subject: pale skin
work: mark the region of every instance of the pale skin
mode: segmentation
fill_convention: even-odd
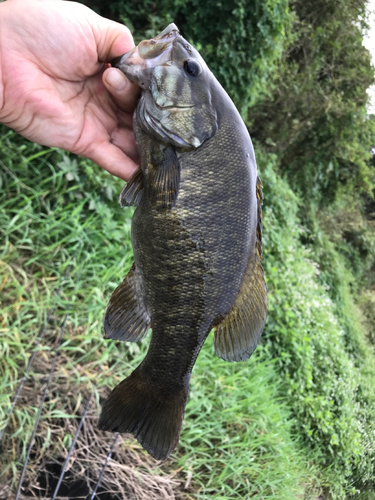
[[[103,18],[81,4],[59,0],[7,0],[0,5],[0,122],[15,130],[29,140],[44,145],[58,147],[88,158],[114,175],[127,180],[137,167],[138,157],[132,129],[132,116],[139,93],[139,87],[129,81],[121,71],[110,67],[109,63],[113,58],[126,52],[134,46],[131,34],[125,26]]]

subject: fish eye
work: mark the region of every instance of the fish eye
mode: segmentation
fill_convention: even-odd
[[[197,61],[193,60],[186,60],[184,64],[184,68],[187,73],[191,76],[193,76],[195,77],[200,75],[202,71],[202,69],[200,65]]]

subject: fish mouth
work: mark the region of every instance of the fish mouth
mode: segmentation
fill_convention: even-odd
[[[138,84],[143,88],[147,88],[149,78],[147,78],[148,69],[154,68],[155,66],[167,64],[171,61],[171,55],[174,42],[179,35],[179,30],[175,24],[171,22],[162,32],[152,39],[142,41],[140,44],[124,54],[112,60],[111,65],[119,69],[132,81]]]
[[[111,66],[117,68],[119,63],[120,63],[121,59],[129,52],[126,52],[126,53],[120,56],[115,57],[111,62]]]

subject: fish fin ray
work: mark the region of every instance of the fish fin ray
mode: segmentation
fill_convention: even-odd
[[[167,147],[164,152],[165,159],[157,166],[150,171],[150,181],[155,187],[158,194],[157,201],[158,206],[173,208],[177,200],[180,184],[180,166],[179,161],[173,148],[171,147]]]
[[[263,199],[261,180],[257,177],[256,193],[258,204],[258,212],[257,237],[254,251],[249,261],[239,293],[230,311],[221,323],[215,327],[214,342],[215,353],[221,358],[232,362],[237,361],[245,360],[249,358],[255,349],[259,341],[266,321],[268,306],[267,288],[265,283],[263,269],[261,264],[262,252],[262,216],[261,207]]]
[[[248,267],[251,271],[247,271],[239,293],[230,311],[223,321],[215,328],[214,343],[215,353],[221,358],[232,362],[237,361],[245,360],[249,358],[257,346],[263,330],[267,314],[268,305],[266,284],[264,279],[262,266],[258,257],[255,254]]]
[[[132,374],[115,387],[104,403],[99,421],[99,429],[125,433],[132,433],[148,453],[158,460],[165,460],[175,448],[179,440],[189,388],[188,384],[174,395],[164,395],[149,383],[147,379],[143,377],[138,367]]]
[[[142,339],[147,333],[150,327],[151,321],[144,307],[141,294],[137,293],[135,269],[134,263],[126,277],[113,293],[107,307],[104,320],[104,329],[107,338],[123,341],[129,341],[136,342]]]
[[[143,173],[140,167],[138,167],[129,179],[122,191],[119,199],[121,207],[130,206],[138,206],[140,203],[143,196]]]

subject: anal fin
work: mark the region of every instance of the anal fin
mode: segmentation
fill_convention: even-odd
[[[123,189],[120,195],[119,199],[121,207],[130,206],[138,206],[143,196],[143,172],[139,166],[129,179],[126,185]]]
[[[231,309],[225,318],[215,329],[214,342],[215,353],[222,359],[230,361],[242,361],[248,359],[254,351],[259,341],[266,321],[268,306],[267,288],[264,278],[263,269],[261,264],[262,252],[262,245],[261,241],[262,231],[262,216],[261,207],[263,199],[262,190],[262,185],[258,177],[257,181],[256,192],[258,204],[258,218],[256,232],[257,235],[255,247],[249,260],[242,284],[238,295]]]
[[[107,338],[124,341],[131,341],[135,342],[141,340],[147,333],[150,327],[151,321],[145,309],[140,294],[137,295],[135,271],[134,263],[126,277],[113,293],[108,304],[104,320],[104,329]]]

